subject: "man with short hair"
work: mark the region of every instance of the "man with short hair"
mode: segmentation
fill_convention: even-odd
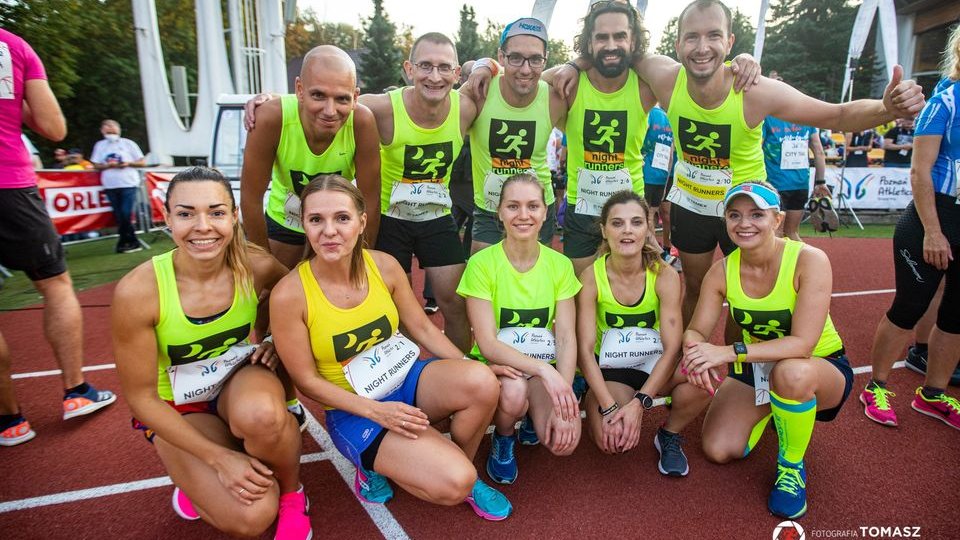
[[[384,94],[364,94],[359,101],[372,111],[379,129],[381,170],[381,224],[375,248],[393,255],[409,275],[412,268],[412,259],[415,255],[431,282],[434,296],[444,316],[444,329],[448,338],[462,350],[469,350],[471,337],[464,301],[455,292],[465,266],[465,259],[451,211],[449,183],[452,164],[460,152],[465,132],[477,115],[473,100],[451,91],[460,72],[454,44],[443,34],[432,32],[418,37],[402,67],[413,85]]]
[[[369,246],[375,241],[379,224],[379,136],[373,115],[368,108],[357,103],[356,67],[353,61],[343,50],[331,45],[314,47],[304,58],[300,74],[296,81],[296,93],[267,101],[256,109],[256,128],[250,131],[246,145],[241,176],[241,206],[244,228],[249,240],[267,249],[284,265],[292,269],[302,257],[306,240],[302,229],[299,196],[304,186],[319,175],[334,174],[356,180],[366,202],[367,223],[365,237]],[[263,207],[263,196],[269,183],[270,191],[266,211]]]
[[[0,50],[11,75],[10,86],[0,85],[0,264],[10,269],[24,271],[44,300],[43,329],[61,371],[64,386],[63,415],[64,420],[94,412],[114,402],[117,398],[111,391],[99,391],[84,381],[82,313],[66,264],[63,248],[38,191],[36,176],[21,138],[21,124],[25,123],[37,134],[52,141],[62,141],[66,135],[66,123],[57,101],[48,84],[43,64],[28,43],[18,36],[0,28]],[[10,371],[10,350],[0,334],[0,446],[14,446],[31,440],[36,434],[20,410],[14,391]]]
[[[493,76],[486,99],[479,105],[480,110],[469,131],[475,206],[472,253],[503,239],[502,227],[496,214],[502,183],[514,174],[527,173],[537,177],[543,187],[548,212],[540,233],[540,243],[550,246],[556,229],[556,205],[547,158],[547,144],[553,127],[564,115],[564,104],[540,78],[547,59],[547,27],[537,19],[525,17],[508,24],[501,35],[498,59],[503,68],[503,75]]]
[[[909,168],[911,165],[913,145],[914,129],[914,119],[910,118],[897,118],[895,126],[886,132],[883,136],[883,147],[885,151],[884,158],[884,166],[895,168]]]
[[[140,175],[134,168],[146,166],[144,155],[138,145],[130,139],[121,137],[121,126],[116,120],[106,119],[101,124],[101,133],[104,138],[95,144],[91,158],[94,168],[101,171],[101,183],[110,202],[118,229],[119,238],[116,248],[116,253],[129,253],[142,250],[131,219],[140,184]]]

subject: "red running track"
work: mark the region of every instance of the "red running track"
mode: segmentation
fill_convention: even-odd
[[[586,437],[572,456],[558,459],[539,446],[518,448],[520,475],[516,484],[502,488],[515,506],[515,514],[503,523],[488,523],[476,517],[466,504],[448,508],[426,504],[399,490],[394,501],[367,512],[342,476],[352,477],[352,470],[324,441],[322,429],[304,435],[302,479],[312,502],[311,515],[316,538],[375,538],[379,536],[421,538],[639,538],[769,538],[780,520],[768,514],[765,504],[775,473],[776,437],[768,432],[753,455],[744,461],[720,467],[706,462],[699,448],[700,419],[684,431],[691,472],[684,479],[665,478],[657,472],[653,437],[666,412],[659,407],[646,415],[639,448],[622,456],[603,456]],[[0,448],[0,529],[4,538],[216,538],[221,535],[204,523],[182,521],[169,509],[170,486],[152,448],[128,426],[130,413],[121,395],[116,405],[92,416],[64,422],[60,418],[60,377],[48,375],[14,380],[21,405],[38,434],[35,440],[14,448]],[[809,512],[800,522],[810,538],[870,537],[871,527],[919,527],[923,538],[955,539],[960,489],[958,433],[909,409],[910,394],[923,381],[919,375],[899,368],[890,381],[902,425],[887,429],[865,419],[856,396],[869,375],[857,375],[853,393],[836,421],[818,425],[807,457]],[[885,290],[893,287],[890,240],[870,239],[819,239],[809,242],[828,251],[833,264],[835,293]],[[874,328],[893,297],[883,292],[833,298],[832,313],[854,366],[866,366]],[[12,350],[15,374],[57,369],[42,334],[40,310],[0,313],[0,326]],[[110,364],[109,307],[112,284],[83,292],[87,366]],[[114,368],[88,372],[87,379],[99,387],[120,389]],[[490,445],[485,440],[478,457],[480,468]],[[318,416],[323,409],[311,402],[307,407]]]

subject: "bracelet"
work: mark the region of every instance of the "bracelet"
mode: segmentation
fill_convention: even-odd
[[[565,65],[567,65],[571,67],[576,70],[578,74],[582,71],[575,61],[572,60],[565,63]]]
[[[491,71],[491,77],[495,77],[499,72],[499,64],[491,58],[485,57],[475,61],[473,68],[474,70],[483,67],[485,67]]]
[[[606,409],[600,409],[599,411],[602,417],[606,417],[619,409],[621,405],[615,401],[613,405]]]
[[[820,185],[824,185],[826,184],[826,180],[824,179],[815,179],[814,184],[816,186]]]

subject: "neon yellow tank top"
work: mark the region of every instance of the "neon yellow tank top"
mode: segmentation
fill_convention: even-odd
[[[586,73],[581,73],[576,98],[568,113],[566,126],[568,146],[567,170],[568,174],[567,202],[580,214],[598,216],[605,201],[615,192],[630,189],[640,195],[644,194],[642,145],[647,129],[647,116],[639,99],[639,82],[636,74],[630,69],[626,83],[622,88],[612,93],[603,93],[593,87]]]
[[[503,182],[512,175],[527,172],[535,174],[543,185],[546,204],[555,203],[550,172],[546,159],[547,142],[552,131],[549,102],[549,86],[543,81],[538,82],[537,94],[533,102],[522,108],[513,107],[506,102],[500,90],[502,74],[491,80],[488,96],[482,110],[469,130],[474,190],[474,201],[477,208],[491,212],[496,212]]]
[[[266,213],[270,218],[288,229],[302,233],[299,196],[304,186],[317,176],[328,174],[338,174],[348,179],[355,178],[354,158],[356,151],[353,124],[354,114],[350,114],[325,151],[318,155],[310,150],[300,119],[296,95],[285,95],[281,97],[282,127],[273,167],[271,183]]]
[[[752,298],[743,293],[740,277],[740,249],[736,250],[727,257],[726,266],[726,274],[727,300],[735,322],[741,327],[745,343],[750,343],[780,338],[790,334],[793,313],[798,295],[793,286],[797,261],[804,244],[787,238],[776,282],[771,292],[763,298]],[[844,347],[828,313],[824,328],[813,352],[813,356],[822,357],[834,353]]]
[[[450,108],[447,118],[439,127],[429,129],[418,126],[407,114],[402,98],[404,87],[388,93],[393,111],[394,136],[391,144],[380,147],[381,165],[381,214],[408,221],[426,221],[450,214],[452,203],[449,193],[449,182],[452,165],[459,154],[463,142],[460,127],[460,110],[459,93],[450,92]]]
[[[606,263],[609,253],[593,261],[593,268],[597,289],[596,324],[596,337],[595,354],[599,355],[602,338],[605,332],[612,328],[638,327],[659,329],[660,302],[655,289],[658,275],[649,270],[645,270],[645,289],[639,302],[631,306],[626,306],[618,302],[611,289],[606,268]]]
[[[363,260],[368,282],[368,292],[366,297],[358,306],[347,309],[340,308],[329,302],[314,276],[308,261],[300,263],[297,269],[303,286],[307,308],[307,325],[310,336],[311,347],[318,373],[325,379],[350,392],[355,392],[342,371],[342,365],[358,354],[389,338],[397,331],[399,320],[398,312],[389,291],[371,255],[364,249]]]
[[[159,398],[172,402],[174,398],[167,368],[173,365],[182,365],[224,354],[230,346],[247,341],[256,320],[258,301],[255,295],[243,295],[239,286],[234,286],[234,300],[226,313],[212,321],[202,324],[196,324],[187,319],[181,306],[173,262],[175,249],[163,254],[153,257],[152,262],[157,281],[159,296],[159,320],[155,327],[157,342],[157,387]]]
[[[723,103],[715,109],[705,109],[694,102],[687,89],[687,77],[685,69],[680,67],[667,113],[675,138],[677,161],[675,168],[675,180],[667,199],[691,211],[704,215],[717,217],[722,216],[723,198],[730,187],[749,180],[766,180],[766,173],[762,149],[762,122],[753,128],[748,127],[744,118],[743,93],[735,93],[732,88]]]

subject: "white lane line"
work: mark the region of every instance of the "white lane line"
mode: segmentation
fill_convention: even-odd
[[[881,289],[877,290],[871,290],[859,291],[845,292],[833,293],[831,297],[840,297],[863,296],[870,295],[891,294],[896,292],[896,289]]]
[[[853,372],[855,375],[872,372],[872,365],[862,366],[853,368]],[[893,364],[892,368],[894,369],[905,368],[905,361],[898,361]]]
[[[81,501],[85,501],[90,499],[121,494],[136,491],[151,489],[172,485],[172,482],[168,476],[159,477],[136,481],[65,492],[5,502],[0,504],[0,514],[8,512],[52,505]],[[329,459],[328,452],[308,454],[301,456],[301,463],[312,463]]]
[[[31,372],[14,374],[10,377],[13,379],[18,379],[60,375],[62,371],[58,369],[55,370]],[[83,367],[82,370],[84,372],[114,369],[116,368],[116,364],[110,363],[112,364],[106,364],[87,366]]]
[[[352,493],[354,489],[354,478],[356,467],[344,457],[340,453],[334,445],[329,435],[316,418],[304,407],[308,420],[308,431],[312,437],[324,451],[322,453],[325,459],[329,459],[350,489]],[[372,504],[357,498],[358,501],[370,517],[383,536],[389,540],[409,540],[409,536],[384,504]]]

